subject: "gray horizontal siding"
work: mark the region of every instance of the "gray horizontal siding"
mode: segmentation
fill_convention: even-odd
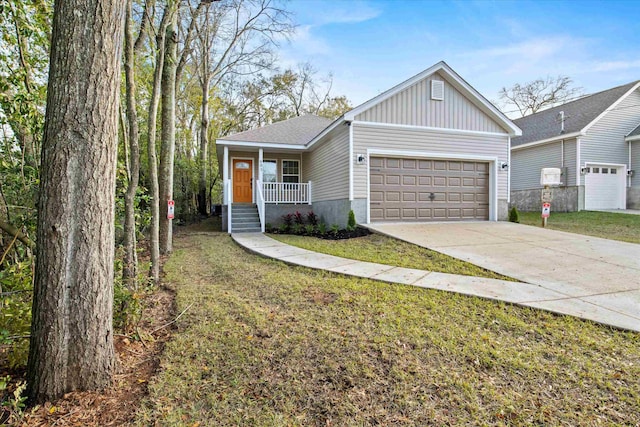
[[[305,180],[312,181],[312,201],[321,201],[343,199],[348,199],[349,193],[349,126],[340,126],[324,138],[328,140],[318,142],[311,152],[303,153],[303,168]]]
[[[469,130],[490,132],[505,133],[504,129],[484,113],[468,99],[452,86],[437,73],[429,76],[388,99],[376,105],[356,116],[356,121],[362,121],[408,125]],[[430,95],[431,83],[432,79],[444,81],[444,101],[432,100]]]
[[[540,176],[542,168],[553,167],[558,168],[562,167],[561,160],[562,154],[561,147],[561,143],[557,142],[518,150],[513,150],[511,154],[511,190],[513,191],[540,188]],[[575,153],[574,155],[574,164],[575,162]]]
[[[429,130],[408,128],[386,128],[382,126],[353,124],[353,135],[354,153],[366,153],[368,149],[409,151],[417,155],[429,153],[476,156],[491,157],[497,157],[499,161],[507,161],[508,149],[508,136],[486,135],[454,134]],[[354,198],[367,198],[367,179],[368,165],[356,165],[354,167]],[[507,198],[507,173],[503,171],[498,171],[498,198],[503,200]]]
[[[564,144],[564,167],[567,167],[568,176],[565,182],[567,186],[576,186],[576,174],[580,172],[577,171],[576,154],[576,141],[574,138],[573,140],[565,141]]]
[[[636,187],[640,187],[640,141],[636,141],[631,143],[631,169],[634,170],[634,174],[631,179],[631,186]]]
[[[625,140],[626,135],[638,126],[640,119],[640,88],[631,94],[603,117],[587,131],[585,136],[581,137],[580,154],[581,165],[591,162],[598,163],[607,163],[628,164],[628,144]]]

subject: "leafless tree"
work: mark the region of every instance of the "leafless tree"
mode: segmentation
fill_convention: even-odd
[[[523,84],[518,83],[509,88],[504,87],[500,90],[499,95],[500,99],[508,106],[515,106],[521,117],[535,113],[545,108],[559,104],[582,94],[582,88],[578,87],[572,87],[574,81],[569,77],[561,75],[555,78],[550,76],[542,78]]]

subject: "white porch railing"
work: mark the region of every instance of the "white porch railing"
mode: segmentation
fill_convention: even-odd
[[[263,192],[263,187],[262,183],[259,179],[257,182],[257,187],[256,202],[260,221],[261,227],[261,232],[265,233],[265,202]]]
[[[270,182],[266,182],[262,184],[263,190],[264,203],[280,204],[278,203],[303,204],[311,204],[311,182],[305,183],[292,183]]]
[[[228,233],[231,234],[232,232],[232,205],[231,201],[233,200],[231,180],[227,179],[224,183],[224,195],[226,196],[224,201],[227,206],[227,223]]]

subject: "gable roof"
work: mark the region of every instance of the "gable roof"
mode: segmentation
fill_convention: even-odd
[[[388,99],[433,74],[439,72],[445,80],[466,97],[472,103],[495,121],[506,130],[512,136],[521,135],[521,130],[508,118],[490,102],[461,77],[447,64],[443,60],[436,64],[360,105],[346,113],[343,118],[348,121],[353,121],[357,115]]]
[[[523,133],[520,137],[513,138],[510,146],[515,147],[534,142],[555,139],[570,135],[574,136],[578,133],[586,131],[590,125],[594,122],[612,106],[633,90],[640,85],[640,81],[636,81],[603,91],[527,116],[514,120],[515,124],[522,129]],[[561,133],[561,124],[558,116],[561,111],[564,112],[565,119],[564,132]]]
[[[254,129],[238,133],[225,137],[216,139],[217,141],[240,142],[269,143],[292,145],[306,145],[328,126],[332,123],[332,120],[314,115],[303,115]]]
[[[637,127],[633,130],[626,136],[626,140],[635,140],[640,139],[640,125],[637,126],[639,127]]]

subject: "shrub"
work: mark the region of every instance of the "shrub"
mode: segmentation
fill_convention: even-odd
[[[281,233],[285,233],[289,230],[289,226],[288,226],[285,224],[281,224],[278,229]]]
[[[508,218],[509,222],[518,223],[520,223],[519,217],[519,213],[516,207],[514,206],[510,209],[509,213],[509,217]]]
[[[356,226],[356,222],[355,215],[353,210],[350,210],[348,216],[348,218],[347,229],[351,231],[355,229]]]
[[[288,229],[293,223],[293,219],[294,219],[293,215],[289,213],[289,214],[282,215],[282,217],[281,217],[284,223],[284,224],[287,228]]]
[[[296,224],[301,225],[305,224],[304,223],[304,215],[298,211],[296,211],[293,215],[294,220]]]
[[[340,229],[339,225],[337,224],[332,224],[330,228],[332,233],[335,235],[337,235]]]
[[[313,211],[309,211],[307,214],[307,219],[308,223],[314,226],[317,226],[318,224],[318,217]]]
[[[270,232],[274,230],[274,228],[272,224],[268,223],[266,223],[265,227],[265,231],[268,232]]]
[[[291,232],[298,235],[303,234],[304,230],[304,226],[301,224],[295,223],[291,228]]]
[[[306,234],[311,235],[313,235],[315,231],[315,226],[310,224],[305,226],[305,230]]]
[[[322,222],[323,223],[319,223],[317,229],[318,227],[318,232],[323,235],[325,235],[327,232],[327,228],[326,224]]]

